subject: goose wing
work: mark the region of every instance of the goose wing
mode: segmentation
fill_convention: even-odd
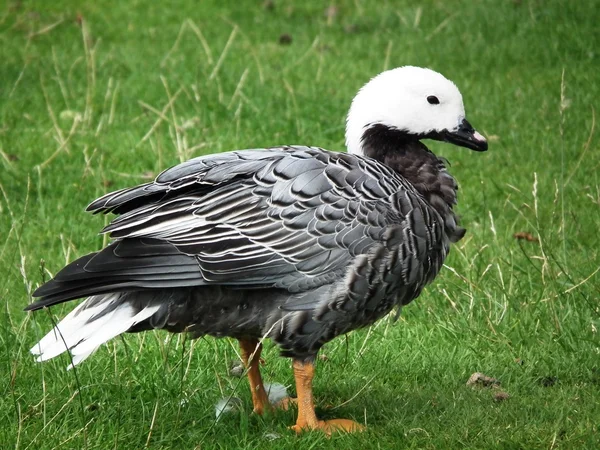
[[[409,184],[389,168],[371,159],[309,147],[283,147],[270,149],[248,150],[195,158],[165,171],[153,182],[107,194],[89,205],[88,210],[97,213],[120,213],[104,230],[116,241],[99,253],[82,258],[74,276],[66,267],[62,279],[76,279],[82,286],[90,282],[79,273],[94,273],[96,285],[108,286],[103,291],[111,290],[111,284],[115,279],[127,289],[217,284],[239,288],[274,287],[298,292],[329,284],[344,276],[348,266],[356,256],[367,252],[372,245],[385,241],[385,228],[391,224],[402,224],[417,235],[428,233],[426,223],[432,223],[428,210]],[[49,283],[36,292],[35,296],[55,295],[62,289]],[[80,291],[71,287],[70,299]]]

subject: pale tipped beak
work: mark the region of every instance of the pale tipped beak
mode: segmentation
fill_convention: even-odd
[[[446,130],[442,135],[443,140],[451,143],[477,151],[486,151],[488,148],[488,144],[486,138],[474,129],[466,119],[464,119],[455,130]]]

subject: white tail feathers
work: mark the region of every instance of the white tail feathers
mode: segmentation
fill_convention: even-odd
[[[87,299],[69,314],[52,330],[34,346],[30,349],[31,353],[37,356],[36,361],[41,362],[55,357],[66,351],[70,351],[72,358],[72,363],[66,368],[69,370],[92,354],[100,345],[130,329],[134,325],[150,317],[159,309],[160,305],[148,306],[138,312],[126,301],[114,308],[114,303],[118,301],[120,294],[109,294],[100,299],[96,296]],[[104,314],[100,314],[111,307],[115,309]]]

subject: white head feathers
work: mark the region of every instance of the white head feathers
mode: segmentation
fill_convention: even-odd
[[[416,135],[424,135],[428,133],[456,129],[465,117],[462,96],[455,84],[440,74],[430,69],[409,66],[405,66],[383,72],[372,79],[359,91],[353,101],[347,117],[346,134],[346,146],[350,153],[363,154],[361,142],[364,131],[371,125],[380,124]]]

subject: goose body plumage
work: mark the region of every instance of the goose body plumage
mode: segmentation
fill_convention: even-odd
[[[315,355],[320,346],[337,335],[372,323],[396,307],[409,303],[438,272],[450,246],[440,215],[403,176],[372,158],[305,147],[291,146],[197,157],[163,172],[154,182],[108,194],[92,203],[87,210],[98,213],[115,212],[121,214],[104,229],[115,241],[100,252],[88,255],[70,264],[34,294],[42,299],[34,304],[38,308],[89,295],[88,308],[108,297],[116,308],[120,302],[132,305],[136,314],[148,306],[157,310],[128,331],[157,328],[218,336],[272,338],[291,356]],[[115,302],[113,292],[123,292]]]
[[[349,113],[346,134],[349,153],[332,152],[317,147],[291,146],[235,151],[198,157],[164,171],[152,182],[106,194],[87,206],[94,213],[118,215],[103,231],[113,239],[107,247],[70,263],[33,294],[39,299],[25,309],[34,310],[71,300],[88,297],[30,350],[42,361],[70,351],[73,365],[80,363],[105,342],[122,333],[156,329],[239,339],[248,366],[255,411],[262,412],[266,402],[257,366],[253,364],[250,349],[269,337],[280,346],[282,354],[293,358],[299,397],[310,398],[300,405],[296,429],[327,427],[315,418],[310,389],[312,363],[321,346],[337,336],[372,323],[415,299],[439,272],[452,244],[465,235],[455,214],[457,184],[444,165],[421,141],[427,137],[482,151],[488,148],[485,140],[465,119],[462,98],[453,83],[434,71],[405,66],[381,74],[366,84],[355,98]],[[336,425],[354,430],[355,422]]]

